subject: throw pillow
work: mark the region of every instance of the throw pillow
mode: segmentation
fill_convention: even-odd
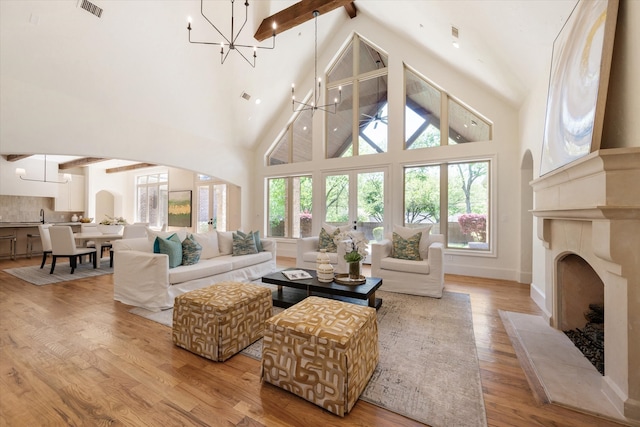
[[[393,231],[399,234],[403,239],[408,239],[416,233],[420,232],[422,235],[420,242],[419,252],[422,259],[428,259],[428,250],[430,243],[429,234],[433,226],[432,224],[428,225],[415,228],[396,226],[393,227]]]
[[[419,252],[419,244],[421,239],[422,233],[417,233],[408,239],[402,238],[398,233],[394,232],[393,235],[393,258],[417,261],[423,260],[422,259]]]
[[[241,232],[232,234],[233,245],[232,252],[232,256],[240,256],[245,255],[254,254],[258,253],[253,235],[254,234],[245,234]]]
[[[227,255],[232,254],[233,248],[233,237],[232,239],[233,232],[229,231],[225,232],[217,231],[219,250],[220,255]]]
[[[220,255],[218,239],[218,234],[216,230],[215,230],[204,233],[197,233],[192,235],[197,243],[201,244],[202,250],[200,257],[203,259],[210,259],[216,257]]]
[[[156,253],[161,253],[159,244],[160,240],[166,240],[170,239],[178,243],[181,243],[182,241],[179,236],[175,233],[165,233],[164,235],[160,236],[154,237],[153,244],[153,252]]]
[[[320,232],[319,239],[318,248],[319,250],[324,249],[328,252],[337,253],[337,247],[335,241],[334,243],[334,238],[337,237],[340,232],[340,228],[336,228],[332,233],[328,233],[323,226]]]
[[[159,253],[163,254],[167,254],[169,258],[169,268],[174,268],[182,264],[182,245],[177,234],[172,234],[168,239],[164,239],[159,237],[156,238],[156,242],[158,245]]]
[[[260,252],[264,251],[264,249],[261,242],[259,234],[259,230],[254,232],[250,231],[249,233],[243,233],[242,231],[238,230],[236,233],[242,237],[246,237],[248,235],[252,235],[254,239],[256,246],[257,251]]]
[[[150,242],[155,242],[156,237],[164,238],[165,239],[169,237],[174,234],[177,234],[177,236],[181,242],[186,238],[187,234],[187,228],[181,228],[175,231],[161,231],[153,230],[147,227],[147,236]]]
[[[332,234],[338,229],[338,226],[334,226],[326,223],[323,223],[322,226],[327,232],[327,233]]]
[[[182,265],[192,265],[198,263],[201,256],[202,246],[195,240],[193,235],[191,233],[182,243]]]

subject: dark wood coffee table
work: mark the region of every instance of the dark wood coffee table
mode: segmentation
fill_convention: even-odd
[[[336,299],[362,305],[367,305],[378,309],[382,303],[381,299],[375,297],[375,292],[382,284],[382,279],[373,277],[366,278],[366,283],[359,285],[345,285],[334,282],[327,283],[321,282],[317,279],[316,271],[304,269],[313,277],[309,279],[304,279],[290,280],[279,271],[266,275],[262,277],[262,282],[279,286],[277,290],[273,291],[273,305],[279,307],[287,308],[299,302],[305,298],[312,295]]]

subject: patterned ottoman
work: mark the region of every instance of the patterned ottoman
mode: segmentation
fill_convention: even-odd
[[[176,298],[174,304],[172,337],[175,344],[201,356],[217,361],[224,361],[240,351],[263,336],[265,322],[272,314],[272,298],[270,289],[262,286],[232,282],[221,282],[213,286],[185,293]]]
[[[351,410],[370,379],[379,360],[376,309],[319,297],[309,297],[301,302],[267,320],[264,335],[262,358],[262,376],[263,380],[303,398],[339,416],[343,416]]]

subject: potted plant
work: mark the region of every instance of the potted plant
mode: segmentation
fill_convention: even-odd
[[[368,241],[360,233],[340,232],[333,241],[337,244],[344,244],[346,249],[344,257],[349,266],[349,278],[353,280],[359,280],[361,275],[361,264],[368,254]]]

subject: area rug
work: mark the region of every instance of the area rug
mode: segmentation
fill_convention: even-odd
[[[109,258],[103,258],[101,261],[101,267],[94,270],[92,262],[85,262],[77,266],[73,274],[70,274],[70,266],[68,262],[57,262],[54,273],[50,274],[51,265],[48,262],[41,270],[39,265],[34,266],[6,269],[3,271],[30,283],[39,286],[52,284],[67,281],[113,273],[113,268],[109,268]]]
[[[378,312],[380,361],[360,399],[431,426],[487,426],[477,354],[475,343],[469,294],[444,292],[442,299],[412,296],[380,291],[375,295],[383,299],[382,305]],[[168,326],[172,323],[172,309],[154,313],[136,307],[131,312]],[[261,357],[262,339],[243,350],[242,354],[258,359]]]

